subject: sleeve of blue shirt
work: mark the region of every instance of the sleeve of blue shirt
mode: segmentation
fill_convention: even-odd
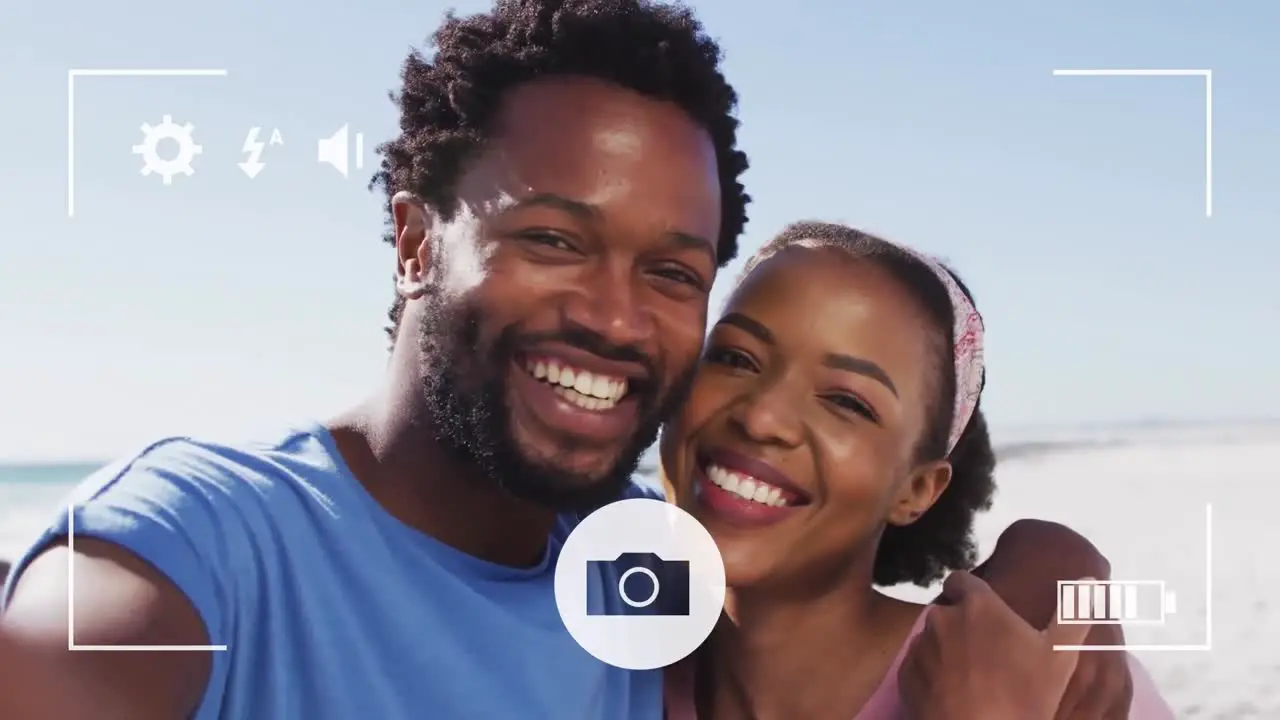
[[[237,496],[254,490],[249,482],[241,488],[210,451],[183,439],[169,439],[153,445],[134,457],[104,468],[88,478],[72,493],[68,508],[63,510],[15,564],[4,589],[3,600],[7,604],[22,570],[52,543],[74,531],[74,538],[92,537],[121,546],[151,565],[168,579],[189,599],[203,621],[212,645],[226,644],[236,590],[228,585],[234,577],[235,554],[241,545],[232,539],[236,533],[229,522],[238,514]],[[226,674],[226,653],[215,653],[211,685]]]

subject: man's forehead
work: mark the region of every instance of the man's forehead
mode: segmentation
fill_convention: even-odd
[[[663,177],[716,178],[715,152],[706,133],[674,104],[656,101],[615,85],[589,78],[567,77],[534,81],[514,88],[506,95],[480,164],[487,165],[489,182],[498,181],[506,194],[516,197],[536,193],[560,193],[591,201],[588,196],[646,176],[652,180],[658,155],[664,162],[657,169]]]
[[[503,96],[493,131],[495,137],[509,142],[542,145],[542,141],[554,139],[561,142],[590,139],[605,149],[624,152],[638,150],[637,141],[644,135],[651,142],[655,139],[672,140],[705,134],[675,103],[656,100],[624,87],[599,79],[577,76],[560,76],[536,80],[513,87]]]

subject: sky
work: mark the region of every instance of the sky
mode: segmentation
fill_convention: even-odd
[[[1227,420],[1275,417],[1280,404],[1280,282],[1280,4],[1259,0],[1226,3],[1144,0],[757,3],[713,0],[692,4],[726,53],[725,71],[740,93],[741,143],[752,163],[745,181],[753,198],[742,257],[792,220],[843,221],[935,253],[954,263],[975,292],[988,329],[986,410],[998,434],[1005,428],[1159,420]],[[385,362],[384,313],[392,297],[393,250],[382,242],[383,198],[365,186],[378,161],[372,149],[397,130],[397,110],[388,98],[408,50],[422,46],[447,9],[478,12],[486,2],[234,0],[189,5],[75,0],[56,4],[10,3],[0,10],[0,460],[101,458],[172,433],[244,437],[294,418],[324,418],[359,400],[377,384]],[[194,126],[193,176],[141,176],[141,123],[159,124],[165,115]],[[1213,71],[1213,214],[1206,218],[1206,82],[1200,77],[1054,77],[1053,69],[1187,68]],[[68,217],[68,69],[226,69],[225,77],[139,78],[82,77],[75,81],[74,217]],[[344,176],[317,159],[317,143],[345,124],[365,137],[364,167]],[[245,135],[254,126],[279,131],[284,144],[265,148],[262,173],[252,180],[239,169]],[[722,273],[712,308],[722,301],[737,265]]]

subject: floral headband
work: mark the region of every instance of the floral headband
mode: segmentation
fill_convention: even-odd
[[[976,410],[985,380],[984,343],[984,326],[980,314],[949,271],[936,259],[904,246],[899,246],[926,265],[938,278],[946,289],[953,309],[954,323],[953,329],[954,343],[953,349],[956,392],[953,405],[953,414],[948,438],[947,455],[953,451]]]

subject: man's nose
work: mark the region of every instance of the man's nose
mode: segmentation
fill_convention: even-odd
[[[580,291],[572,296],[565,305],[566,320],[584,328],[606,339],[613,345],[621,347],[642,346],[651,340],[654,330],[654,321],[651,308],[644,303],[643,288],[637,288],[637,282],[628,272],[616,271],[598,271],[592,273]]]

